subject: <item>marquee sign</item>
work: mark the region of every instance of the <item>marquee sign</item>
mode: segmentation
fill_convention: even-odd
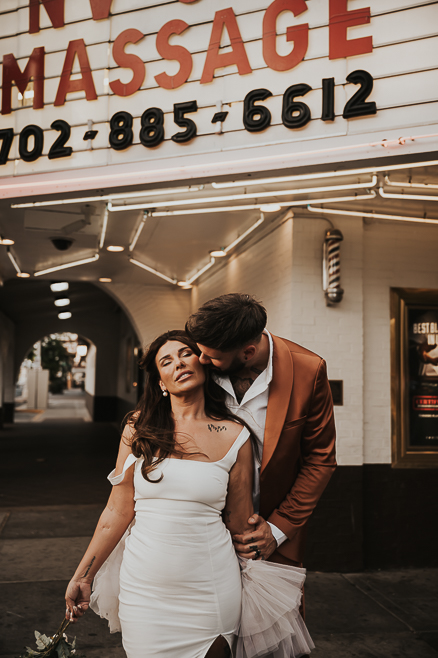
[[[358,149],[356,156],[369,157],[370,145],[426,125],[418,134],[433,135],[421,145],[424,151],[436,148],[437,101],[429,92],[438,79],[436,66],[437,38],[424,31],[438,20],[437,5],[411,7],[392,0],[384,11],[379,0],[252,0],[228,1],[202,0],[147,1],[132,0],[2,0],[0,30],[1,58],[0,177],[37,177],[47,172],[88,168],[115,168],[121,173],[124,165],[142,164],[142,171],[174,168],[176,159],[182,166],[222,162],[231,172],[236,155],[250,167],[258,160],[266,168],[278,166],[278,158],[300,156],[303,162],[348,159],[348,149]],[[398,40],[388,39],[388,28],[396,13]],[[312,157],[314,151],[327,154]],[[14,186],[14,195],[23,193]]]

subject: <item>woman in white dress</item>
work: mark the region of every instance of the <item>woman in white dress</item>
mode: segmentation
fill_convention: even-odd
[[[241,613],[242,584],[240,568],[231,537],[245,530],[252,512],[253,449],[258,450],[248,428],[226,409],[222,392],[199,362],[197,345],[182,331],[171,331],[156,338],[141,363],[148,373],[145,392],[137,410],[130,417],[123,433],[115,470],[109,476],[113,489],[89,546],[66,590],[66,618],[76,621],[89,608],[92,582],[97,574],[94,608],[103,616],[120,620],[123,645],[128,658],[223,658],[231,655]],[[283,635],[293,635],[298,652],[274,654],[279,656],[300,655],[310,648],[302,620],[298,620],[299,595],[294,604],[293,630],[282,622]],[[108,581],[117,579],[118,609],[108,612]],[[117,545],[124,547],[120,569],[108,568],[117,552]],[[298,594],[304,571],[290,567]],[[120,541],[130,526],[126,541]],[[267,655],[254,649],[252,655]],[[257,559],[256,549],[250,558]]]

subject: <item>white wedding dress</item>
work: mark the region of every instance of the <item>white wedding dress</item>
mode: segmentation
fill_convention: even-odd
[[[135,521],[98,573],[93,584],[91,607],[99,615],[108,619],[111,633],[121,629],[123,645],[128,658],[203,658],[217,637],[222,634],[234,651],[235,637],[241,629],[237,644],[237,654],[242,658],[268,655],[279,658],[302,655],[309,652],[313,644],[298,610],[306,570],[262,562],[242,561],[242,572],[228,531],[220,516],[225,504],[229,474],[241,447],[249,439],[249,431],[244,428],[224,458],[215,462],[167,458],[150,474],[153,480],[163,475],[162,481],[152,483],[145,480],[141,473],[142,459],[129,456],[120,475],[114,477],[114,470],[108,477],[114,486],[123,481],[126,471],[134,462]],[[244,605],[249,615],[241,619],[242,583]]]

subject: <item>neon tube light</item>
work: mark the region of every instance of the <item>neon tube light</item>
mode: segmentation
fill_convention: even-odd
[[[210,261],[210,262],[198,271],[195,275],[185,281],[188,285],[192,285],[194,281],[195,281],[203,274],[213,266],[215,262],[215,258],[211,256]]]
[[[186,215],[199,214],[205,214],[244,210],[262,210],[263,204],[255,204],[253,205],[247,205],[223,207],[204,208],[192,209],[185,209],[169,211],[150,212],[150,217],[160,217]],[[344,201],[359,200],[374,198],[376,197],[376,193],[371,190],[369,194],[364,195],[360,195],[340,197],[332,197],[312,200],[318,203],[328,203]],[[303,199],[303,200],[278,203],[281,208],[286,208],[296,206],[305,206],[309,203],[309,199]]]
[[[146,265],[134,259],[129,259],[130,262],[138,267],[139,267],[172,284],[177,284],[177,280],[176,279],[172,279],[169,277]]]
[[[379,190],[380,197],[392,199],[413,200],[436,201],[438,201],[438,196],[422,195],[401,194],[387,193],[382,190],[384,189],[380,187]]]
[[[438,164],[438,160],[433,161],[385,166],[376,166],[367,168],[346,170],[342,171],[331,171],[308,174],[294,175],[281,177],[257,179],[246,179],[235,181],[219,183],[213,182],[212,185],[215,189],[224,189],[236,187],[245,187],[258,184],[262,185],[275,183],[317,180],[327,178],[342,177],[388,171],[391,171],[430,166],[434,166]]]
[[[34,276],[39,276],[61,270],[70,268],[89,263],[97,261],[99,258],[99,254],[93,255],[93,257],[72,262],[68,263],[58,266],[39,271],[34,273]]]
[[[129,246],[129,252],[133,251],[136,245],[142,231],[145,225],[148,214],[144,212],[143,217],[138,226],[136,230],[133,238],[130,245]]]
[[[355,211],[339,210],[324,208],[316,208],[309,205],[306,209],[311,212],[323,214],[329,214],[371,218],[378,219],[413,222],[422,223],[438,224],[438,219],[433,219],[419,218],[395,215],[389,215],[385,214]]]
[[[240,236],[224,249],[224,252],[227,254],[238,244],[243,240],[259,226],[264,222],[264,215],[262,214],[259,220],[248,229]]]
[[[160,217],[184,215],[190,215],[208,213],[229,212],[245,210],[260,210],[260,204],[252,204],[248,205],[232,206],[218,207],[206,208],[184,209],[179,210],[167,211],[151,212],[150,215],[152,217]]]
[[[102,249],[104,245],[107,228],[108,220],[108,214],[109,216],[108,210],[108,206],[106,205],[104,213],[103,223],[102,228],[99,245],[99,249]]]
[[[385,176],[384,180],[387,185],[392,187],[413,188],[434,189],[438,189],[438,185],[426,183],[413,183],[409,182],[403,183],[405,182],[390,181],[389,176]]]
[[[141,192],[121,193],[106,195],[68,199],[42,201],[19,204],[11,204],[11,208],[25,208],[47,206],[63,205],[96,201],[110,201],[116,199],[120,199],[137,198],[155,196],[167,194],[174,194],[201,191],[204,186],[185,186],[185,187],[166,189],[145,191]]]
[[[17,273],[18,274],[22,274],[22,272],[17,262],[12,254],[8,248],[7,250],[7,254],[9,258]]]
[[[299,194],[304,194],[367,188],[375,186],[377,182],[377,177],[375,174],[371,180],[364,183],[348,184],[344,185],[307,188],[295,190],[278,190],[270,192],[257,192],[253,194],[237,194],[194,199],[190,199],[170,201],[161,201],[154,204],[149,203],[145,204],[138,204],[114,206],[110,202],[108,205],[110,212],[117,212],[127,210],[134,210],[148,208],[150,209],[201,204],[243,200],[250,199],[258,199]]]

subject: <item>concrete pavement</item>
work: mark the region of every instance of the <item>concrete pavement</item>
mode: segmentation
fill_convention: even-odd
[[[60,423],[52,422],[24,423],[6,427],[0,434],[1,457],[0,536],[0,658],[17,658],[25,645],[34,646],[34,629],[47,633],[55,632],[64,615],[64,590],[90,538],[109,491],[106,475],[113,467],[118,446],[118,432],[112,425],[87,423],[79,420]],[[416,569],[414,570],[366,572],[353,574],[309,572],[306,586],[307,625],[317,646],[311,658],[438,658],[438,569]],[[83,620],[68,630],[77,636],[79,653],[87,658],[124,658],[119,634],[110,635],[105,622],[90,611]]]

